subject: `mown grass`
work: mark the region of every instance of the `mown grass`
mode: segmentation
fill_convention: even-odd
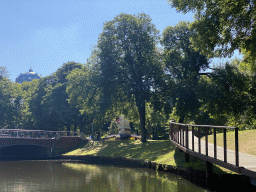
[[[138,140],[134,141],[124,140],[126,141],[98,141],[90,142],[82,148],[80,148],[63,155],[87,155],[104,156],[119,157],[132,158],[136,159],[141,160],[153,161],[160,164],[172,165],[172,166],[188,168],[189,167],[195,169],[201,170],[205,170],[205,166],[204,162],[194,157],[190,156],[190,163],[185,163],[184,153],[182,152],[174,145],[168,140],[149,140],[148,142],[144,143]],[[231,171],[221,167],[214,165],[214,172],[219,175],[227,173],[233,173]]]
[[[152,161],[156,161],[160,163],[166,163],[168,162],[174,165],[175,164],[174,160],[175,146],[170,143],[170,141],[150,141],[143,143],[137,140],[138,141],[98,141],[90,142],[83,148],[77,149],[64,155],[94,155],[101,156],[122,157],[147,160]]]
[[[252,155],[256,155],[256,130],[245,130],[243,131],[239,131],[238,134],[239,148],[239,152],[246,153]],[[235,132],[233,131],[229,131],[231,132],[227,132],[227,149],[234,150],[235,152]],[[216,135],[217,145],[223,147],[223,133],[219,133],[217,134]],[[213,134],[208,136],[208,142],[210,143],[214,143],[214,139]],[[205,140],[205,137],[203,137],[202,140]]]

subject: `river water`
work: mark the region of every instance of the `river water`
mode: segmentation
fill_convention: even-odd
[[[188,191],[191,192],[196,191],[194,192],[207,191],[176,175],[162,172],[157,172],[153,170],[145,168],[128,168],[112,166],[84,164],[80,162],[57,160],[45,161],[0,161],[0,192],[36,192],[43,191],[52,192],[50,191],[59,192],[74,192],[91,191],[95,192],[100,191],[127,192],[131,191],[140,192],[149,192],[153,191],[158,192],[166,192],[170,191],[177,192],[177,191],[184,192]]]

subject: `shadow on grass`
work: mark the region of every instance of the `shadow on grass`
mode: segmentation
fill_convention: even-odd
[[[175,150],[176,147],[169,142],[171,141],[161,141],[157,140],[159,141],[149,141],[145,143],[143,143],[139,141],[106,141],[101,143],[107,147],[102,147],[99,151],[95,152],[94,155],[101,156],[123,157],[145,160],[154,161],[159,157],[171,152]]]
[[[159,140],[153,141],[149,140],[148,142],[144,143],[138,141],[132,141],[127,140],[123,141],[97,141],[89,143],[82,148],[81,150],[71,155],[85,155],[90,154],[88,155],[102,156],[119,157],[123,157],[131,159],[145,160],[150,161],[154,161],[158,163],[166,164],[175,166],[179,168],[190,168],[205,171],[205,162],[197,158],[190,155],[189,158],[189,162],[185,163],[185,159],[184,152],[180,150],[168,140]],[[214,173],[218,175],[226,174],[232,172],[218,166],[214,165],[213,168]]]

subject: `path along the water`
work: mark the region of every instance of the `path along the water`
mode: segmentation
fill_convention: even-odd
[[[256,177],[256,156],[243,153],[239,152],[239,167],[243,167],[251,171],[254,171]],[[227,162],[231,164],[235,165],[235,151],[231,150],[227,150]],[[219,147],[217,142],[217,159],[224,161],[224,148],[220,146]],[[214,157],[214,144],[208,142],[208,156],[213,157]],[[198,141],[198,137],[194,136],[194,150],[195,152],[199,152]],[[205,145],[205,141],[201,139],[201,154],[207,155],[206,154]],[[192,133],[193,132],[189,131],[189,149],[192,149]]]

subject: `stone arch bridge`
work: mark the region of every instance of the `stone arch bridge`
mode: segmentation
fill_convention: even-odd
[[[54,131],[34,130],[12,129],[0,129],[0,157],[4,158],[5,157],[15,158],[22,157],[50,157],[57,156],[87,143],[87,141],[82,133],[78,132]]]

